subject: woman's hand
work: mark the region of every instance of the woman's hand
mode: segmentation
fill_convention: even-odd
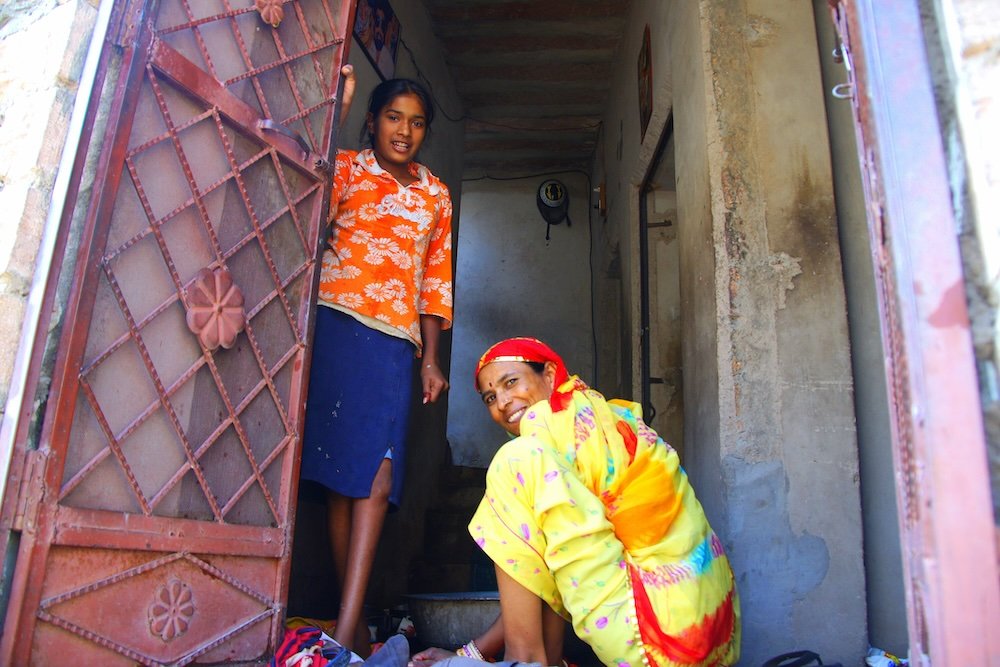
[[[439,648],[432,647],[413,655],[408,663],[408,667],[428,667],[434,663],[456,656],[454,652],[449,651]]]
[[[436,362],[424,359],[421,369],[421,380],[423,391],[423,404],[434,403],[443,392],[448,390],[449,384]]]
[[[341,68],[341,74],[344,78],[344,82],[340,113],[340,126],[343,127],[347,120],[355,92],[356,86],[356,80],[353,65],[347,64]]]

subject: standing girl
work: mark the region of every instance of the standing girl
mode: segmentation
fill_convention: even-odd
[[[378,85],[370,96],[366,123],[370,149],[338,152],[331,203],[332,233],[323,259],[300,478],[318,482],[327,488],[328,526],[342,601],[333,639],[364,656],[368,654],[368,629],[363,617],[363,603],[385,514],[390,504],[396,508],[401,500],[414,367],[419,362],[423,403],[433,402],[449,387],[437,360],[440,332],[452,324],[451,200],[447,187],[425,167],[414,161],[433,119],[434,107],[428,92],[415,81],[394,78]]]

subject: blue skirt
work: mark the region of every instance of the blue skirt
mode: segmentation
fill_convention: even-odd
[[[339,494],[355,498],[368,498],[377,471],[383,459],[390,456],[392,465],[392,483],[389,503],[398,508],[402,495],[405,465],[405,444],[412,403],[416,361],[413,342],[371,329],[345,313],[323,306],[318,306],[306,410],[300,478],[314,481]]]

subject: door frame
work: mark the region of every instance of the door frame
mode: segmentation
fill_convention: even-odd
[[[651,294],[649,268],[650,264],[649,251],[649,215],[648,196],[653,190],[653,179],[662,162],[669,141],[673,138],[674,128],[672,111],[668,116],[639,186],[639,232],[640,330],[640,370],[641,404],[645,421],[650,424],[657,414],[652,402],[651,383],[663,383],[663,379],[651,375],[652,356],[650,299]]]
[[[1000,636],[994,631],[1000,619],[997,556],[981,403],[966,300],[962,258],[958,243],[945,155],[918,2],[884,2],[880,0],[829,0],[848,71],[876,279],[892,426],[892,444],[912,664],[993,664],[1000,655]]]

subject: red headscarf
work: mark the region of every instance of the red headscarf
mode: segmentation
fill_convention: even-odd
[[[555,366],[555,388],[549,400],[551,407],[555,413],[566,407],[574,390],[587,388],[585,384],[577,378],[570,378],[564,363],[560,356],[549,346],[537,339],[528,337],[514,337],[494,344],[481,357],[476,367],[474,380],[478,391],[478,376],[484,366],[497,361],[508,361],[545,363],[552,362]]]

